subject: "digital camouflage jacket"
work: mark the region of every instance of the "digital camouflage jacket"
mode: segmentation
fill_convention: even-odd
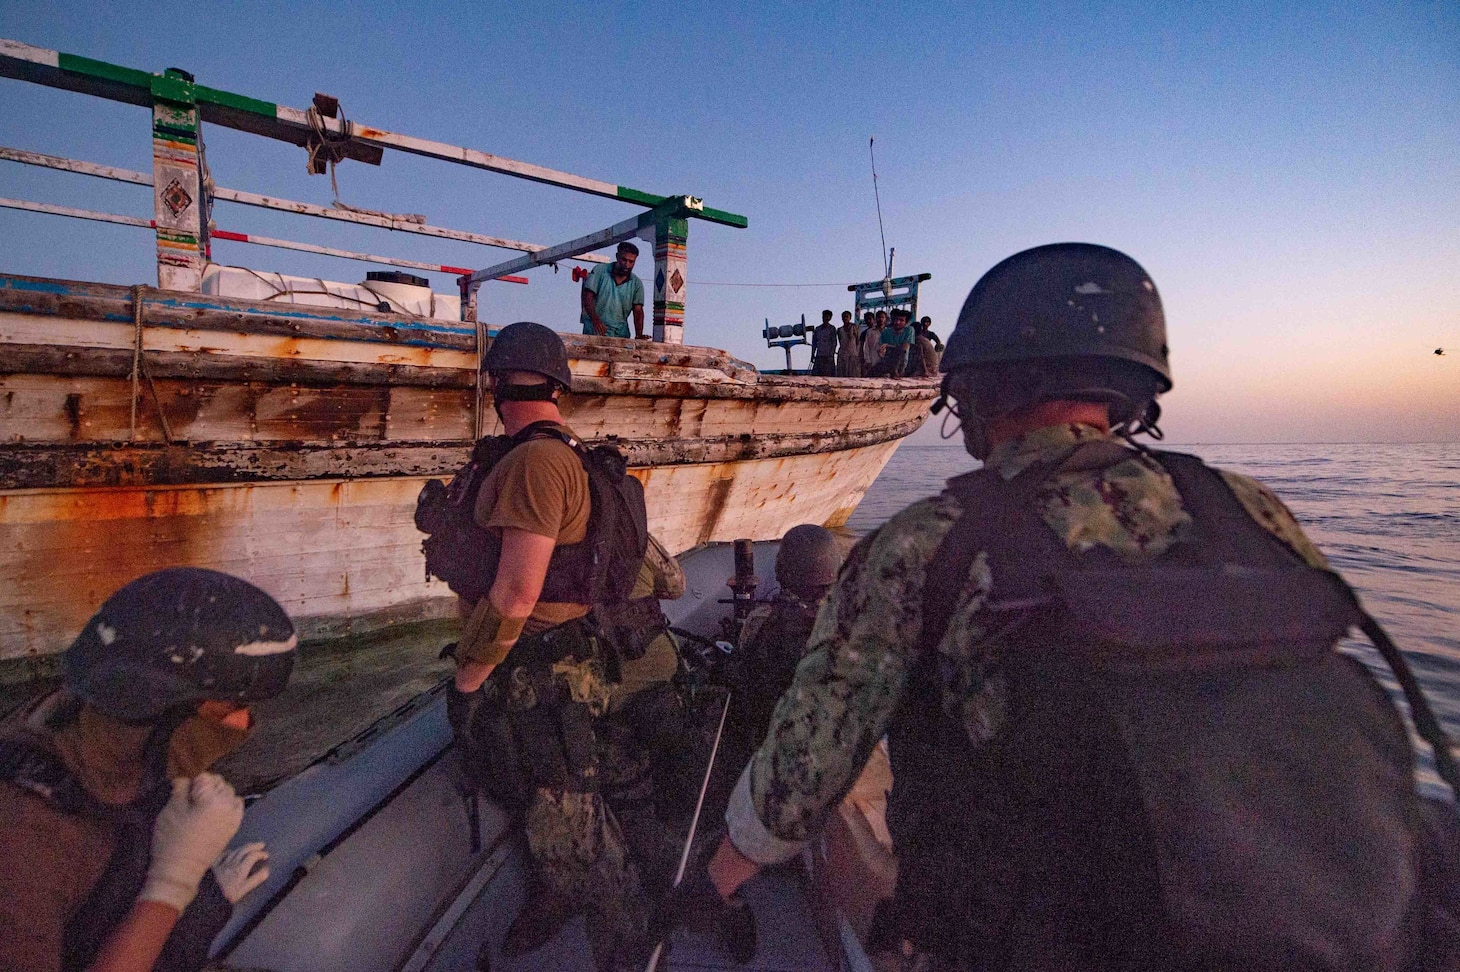
[[[808,651],[789,690],[779,699],[768,733],[737,784],[726,816],[737,849],[762,865],[793,857],[824,815],[844,798],[903,700],[908,677],[917,659],[925,583],[958,584],[964,593],[938,649],[949,672],[943,705],[976,744],[991,737],[1001,725],[1003,702],[1000,680],[989,677],[985,632],[976,619],[993,583],[985,556],[976,555],[966,577],[941,577],[929,561],[962,510],[945,492],[908,507],[856,544],[813,629]],[[1044,522],[1076,552],[1102,545],[1135,563],[1158,556],[1183,536],[1191,521],[1170,477],[1151,459],[1137,455],[1101,470],[1068,470],[1051,477],[1036,493]],[[995,447],[986,464],[1008,480],[1037,463],[1056,463],[1082,443],[1112,436],[1090,425],[1072,424],[1040,429]],[[1254,519],[1315,567],[1327,564],[1278,497],[1255,480],[1223,471],[1222,476]]]

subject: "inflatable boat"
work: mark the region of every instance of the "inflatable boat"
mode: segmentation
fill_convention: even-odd
[[[499,956],[499,942],[524,901],[524,843],[512,820],[486,798],[470,799],[445,720],[444,679],[253,798],[235,842],[265,841],[270,853],[271,878],[244,900],[214,946],[214,958],[226,968],[307,972],[446,972],[450,970],[593,970],[581,917],[574,919],[541,950],[509,961]],[[845,807],[799,862],[766,872],[745,889],[757,919],[759,951],[748,964],[735,965],[712,937],[677,931],[660,969],[824,970],[872,968],[859,946],[879,886],[891,887],[874,823]],[[681,600],[664,603],[665,614],[688,641],[709,647],[721,638],[734,566],[729,544],[701,547],[681,558],[688,584]],[[772,576],[776,543],[754,544],[755,573]],[[879,798],[874,771],[848,800],[875,807]],[[715,821],[705,820],[699,834],[713,833]]]

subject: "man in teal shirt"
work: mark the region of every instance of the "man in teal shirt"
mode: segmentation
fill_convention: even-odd
[[[892,311],[892,325],[881,332],[880,343],[883,347],[881,363],[878,376],[900,378],[906,374],[909,352],[914,347],[915,335],[913,329],[909,324],[911,315],[909,311],[899,308]]]
[[[627,322],[629,311],[633,313],[636,339],[644,340],[644,291],[642,281],[631,272],[639,251],[633,243],[623,242],[618,245],[615,262],[608,264],[600,264],[591,272],[583,285],[581,297],[583,333],[626,339],[630,337]]]

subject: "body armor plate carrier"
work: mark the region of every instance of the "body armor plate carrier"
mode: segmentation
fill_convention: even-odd
[[[594,604],[626,600],[647,550],[648,532],[642,486],[626,473],[626,463],[620,451],[608,445],[589,448],[553,422],[535,422],[513,435],[488,437],[477,442],[470,460],[446,486],[439,480],[428,481],[417,500],[416,527],[428,535],[423,544],[427,574],[445,581],[454,593],[469,600],[480,600],[492,587],[501,551],[501,535],[480,526],[473,517],[478,492],[491,470],[514,448],[533,439],[555,438],[574,450],[587,473],[591,508],[584,541],[554,547],[540,600],[555,603]]]
[[[1192,533],[1155,562],[1124,564],[1105,548],[1075,555],[1043,522],[1029,501],[1054,468],[1035,469],[1007,483],[990,471],[977,471],[949,483],[965,511],[933,559],[944,578],[964,578],[978,550],[986,553],[995,586],[982,613],[1007,701],[1003,723],[990,740],[976,747],[943,705],[946,678],[937,648],[962,595],[959,584],[927,584],[921,653],[888,735],[894,774],[888,817],[900,862],[897,891],[886,916],[889,933],[912,941],[951,968],[1250,969],[1407,969],[1415,962],[1425,851],[1409,739],[1393,704],[1362,664],[1333,648],[1366,615],[1338,575],[1311,567],[1249,517],[1220,476],[1192,456],[1156,452],[1193,517]]]

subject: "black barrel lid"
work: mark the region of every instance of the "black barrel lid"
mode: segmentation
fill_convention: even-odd
[[[430,287],[429,279],[412,274],[396,271],[368,271],[366,277],[367,282],[377,282],[399,284],[422,287]]]

